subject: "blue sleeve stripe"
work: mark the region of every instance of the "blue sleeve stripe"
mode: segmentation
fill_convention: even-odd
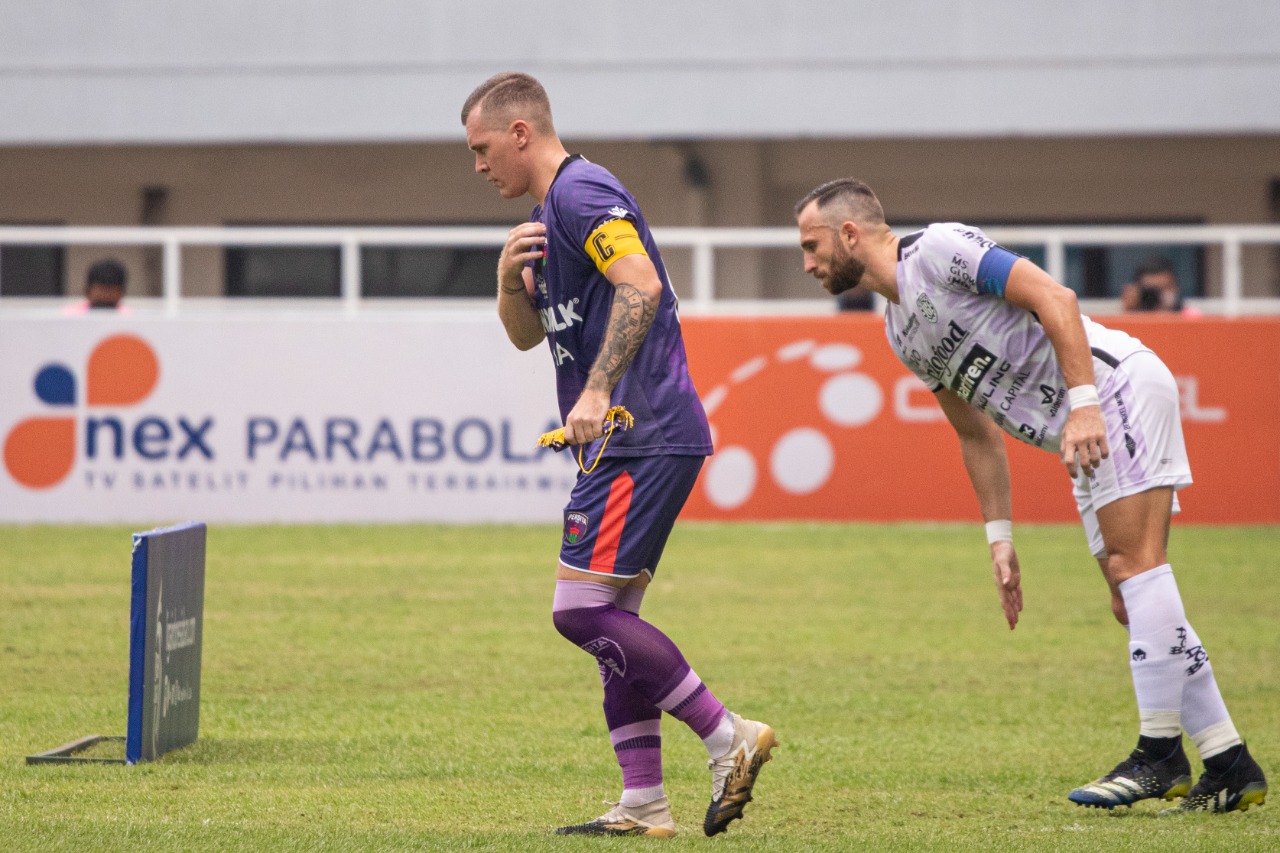
[[[1009,273],[1013,265],[1021,256],[999,246],[994,246],[985,253],[979,265],[977,275],[977,288],[979,294],[996,295],[1003,298]]]

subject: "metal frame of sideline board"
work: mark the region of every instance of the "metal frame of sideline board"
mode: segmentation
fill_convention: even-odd
[[[198,737],[206,536],[205,524],[193,522],[133,535],[130,629],[130,646],[127,732],[125,736],[88,735],[46,752],[27,756],[27,764],[88,762],[92,763],[133,763],[155,759],[164,753],[193,743]],[[125,743],[125,758],[84,757],[76,755],[100,743],[121,741]]]

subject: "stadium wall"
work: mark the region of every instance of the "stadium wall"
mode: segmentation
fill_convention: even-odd
[[[0,424],[4,467],[0,474],[0,522],[168,522],[190,517],[215,522],[391,521],[556,521],[577,469],[569,455],[534,450],[536,436],[557,425],[550,361],[543,352],[520,353],[509,346],[498,321],[486,312],[353,317],[261,316],[16,319],[0,315]],[[875,316],[838,315],[821,317],[692,317],[684,323],[694,378],[706,404],[717,447],[685,511],[695,519],[976,520],[979,516],[951,432],[930,394],[893,359]],[[1280,319],[1124,318],[1109,322],[1133,332],[1163,356],[1180,383],[1185,427],[1196,483],[1183,497],[1184,521],[1213,523],[1280,523],[1280,420],[1274,416],[1280,375]],[[1075,516],[1064,471],[1053,456],[1010,442],[1017,520],[1069,521]]]
[[[612,169],[634,193],[654,226],[792,226],[792,203],[818,183],[841,175],[857,175],[878,189],[895,224],[956,220],[977,224],[1243,224],[1280,222],[1280,168],[1276,136],[1170,138],[711,140],[696,142],[568,141],[569,146]],[[513,224],[527,218],[531,202],[503,200],[472,173],[472,157],[460,139],[452,144],[0,147],[0,224],[137,225],[415,225]],[[817,287],[800,269],[797,251],[741,250],[721,254],[717,278],[723,298],[813,298]],[[87,267],[107,253],[121,256],[129,270],[131,296],[161,294],[159,252],[86,246],[67,249],[64,284],[67,295],[79,294]],[[192,248],[183,253],[184,294],[221,297],[227,284],[223,250]],[[1280,296],[1280,257],[1274,248],[1248,249],[1242,258],[1246,296]],[[690,258],[676,251],[665,253],[677,291],[689,296]],[[1208,257],[1205,267],[1205,296],[1220,296],[1219,263]]]
[[[976,3],[924,0],[898,4],[861,0],[746,0],[701,2],[693,13],[687,0],[648,0],[642,5],[543,0],[534,14],[456,0],[214,0],[198,3],[134,0],[101,3],[0,1],[0,144],[166,144],[226,142],[426,141],[460,138],[457,115],[464,94],[493,72],[515,68],[539,75],[553,95],[561,131],[574,138],[962,137],[1280,132],[1280,101],[1262,93],[1280,91],[1280,7],[1269,0],[1223,0],[1210,4],[1181,0],[1079,0],[1071,4],[993,0]],[[506,17],[519,17],[526,25],[506,26]]]

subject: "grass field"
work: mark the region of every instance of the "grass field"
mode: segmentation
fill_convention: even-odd
[[[662,841],[556,838],[552,826],[594,818],[621,787],[604,729],[595,662],[556,635],[548,617],[558,530],[547,527],[213,527],[209,533],[200,740],[155,762],[139,765],[26,766],[23,757],[89,733],[124,734],[126,715],[130,529],[115,527],[0,527],[0,850],[621,850]],[[644,613],[673,637],[715,693],[733,709],[775,725],[783,745],[762,775],[746,818],[712,841],[699,831],[710,785],[702,745],[681,724],[664,720],[667,787],[681,834],[664,848],[760,851],[866,850],[1269,851],[1280,849],[1280,801],[1245,814],[1160,817],[1155,802],[1109,813],[1079,809],[1064,800],[1067,790],[1108,770],[1136,741],[1136,720],[1122,631],[1110,617],[1105,589],[1075,527],[1018,527],[1027,608],[1018,631],[1009,633],[999,611],[978,526],[684,525],[676,529]],[[1235,721],[1274,780],[1280,775],[1280,528],[1177,528],[1171,550],[1188,613],[1211,654]]]

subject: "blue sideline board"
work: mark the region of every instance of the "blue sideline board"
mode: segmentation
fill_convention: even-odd
[[[125,759],[128,764],[155,759],[166,752],[193,743],[198,735],[205,562],[206,526],[202,523],[192,523],[133,534],[128,707]]]

